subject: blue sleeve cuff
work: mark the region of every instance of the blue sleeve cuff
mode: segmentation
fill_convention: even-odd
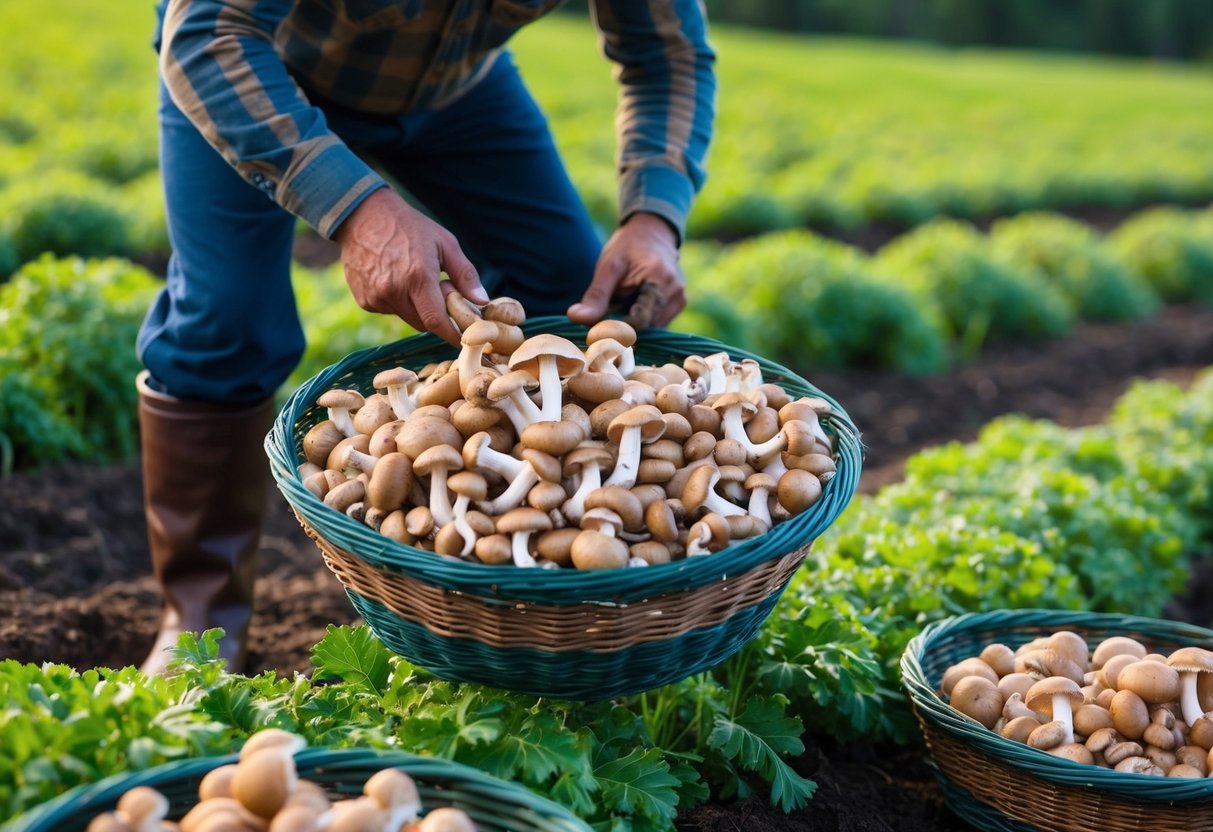
[[[330,239],[340,225],[359,204],[373,192],[387,185],[386,181],[342,142],[333,142],[280,188],[279,202],[285,208],[300,217],[321,235]]]
[[[655,214],[669,222],[676,232],[680,244],[685,237],[686,221],[695,191],[692,181],[681,171],[664,164],[650,162],[624,171],[620,179],[620,222],[625,221],[635,213],[644,212]]]

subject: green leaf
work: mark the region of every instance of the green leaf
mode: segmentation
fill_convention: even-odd
[[[627,814],[638,814],[653,820],[669,822],[675,817],[678,800],[677,788],[681,785],[679,778],[671,773],[659,750],[651,749],[635,749],[625,756],[608,760],[595,767],[594,774],[601,788],[601,802],[606,808]]]
[[[387,689],[391,667],[391,653],[366,626],[355,627],[329,625],[323,639],[312,649],[312,662],[316,669],[316,675],[322,678],[334,676],[366,692],[382,696]]]
[[[782,702],[757,696],[748,702],[745,710],[734,719],[717,714],[714,728],[708,739],[709,746],[718,750],[726,759],[734,761],[744,769],[755,771],[772,784],[771,802],[786,811],[802,808],[817,788],[815,784],[797,774],[782,758],[783,754],[799,755],[805,750],[800,737],[804,729],[798,718],[784,716]]]

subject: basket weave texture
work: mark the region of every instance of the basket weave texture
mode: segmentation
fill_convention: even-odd
[[[401,769],[415,779],[424,811],[451,805],[466,811],[481,832],[590,832],[590,827],[562,807],[518,785],[499,780],[469,767],[443,760],[390,751],[309,749],[294,755],[299,776],[323,786],[333,800],[359,795],[366,780],[380,769],[392,767]],[[171,763],[140,772],[122,774],[76,788],[20,816],[4,828],[5,832],[83,832],[94,816],[114,809],[121,794],[137,786],[151,786],[170,799],[170,818],[180,818],[197,800],[198,786],[205,774],[221,765],[236,762],[238,755],[233,756],[200,758]]]
[[[546,571],[469,563],[400,544],[330,508],[304,488],[297,472],[304,433],[328,414],[313,403],[323,391],[352,387],[370,395],[377,372],[394,366],[419,367],[456,356],[454,348],[427,334],[352,354],[304,383],[286,403],[265,443],[276,483],[364,619],[390,649],[445,679],[477,682],[537,695],[577,699],[598,699],[639,692],[678,680],[720,663],[755,635],[814,541],[843,511],[858,485],[862,453],[858,434],[842,406],[783,366],[709,339],[660,331],[645,331],[634,346],[637,363],[680,363],[686,355],[726,352],[735,360],[750,358],[760,363],[764,378],[794,395],[823,397],[835,409],[822,423],[835,436],[837,472],[815,505],[763,535],[733,545],[719,553],[649,567],[588,572],[571,569]],[[548,331],[584,345],[587,329],[562,318],[536,318],[523,325],[527,335]]]
[[[948,804],[959,815],[979,829],[1022,832],[1213,832],[1213,778],[1187,779],[1124,773],[1061,759],[1004,738],[948,706],[936,693],[946,667],[979,653],[987,644],[1000,641],[1013,649],[1035,638],[1065,629],[1081,634],[1092,647],[1108,636],[1123,635],[1140,640],[1148,649],[1166,654],[1186,644],[1213,649],[1213,631],[1176,622],[1124,615],[1042,610],[1013,610],[961,615],[931,624],[910,642],[901,660],[903,680]]]

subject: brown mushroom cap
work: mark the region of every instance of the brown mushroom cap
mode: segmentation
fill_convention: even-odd
[[[561,566],[567,566],[571,564],[571,553],[573,542],[582,531],[576,527],[561,528],[541,533],[536,540],[535,548],[538,556]]]
[[[1004,703],[996,685],[987,678],[979,676],[966,676],[957,682],[949,698],[949,706],[974,719],[987,728],[992,728],[999,718]]]
[[[1014,670],[1014,651],[1006,645],[1001,643],[993,643],[984,647],[978,657],[992,668],[999,677],[1011,674]]]
[[[629,489],[619,486],[604,486],[589,493],[585,499],[585,508],[589,510],[600,508],[607,508],[619,515],[625,530],[636,532],[644,528],[645,512],[639,500]]]
[[[593,570],[622,568],[627,565],[629,554],[627,543],[616,537],[611,537],[594,530],[584,530],[574,539],[571,549],[571,559],[574,566],[582,570]]]
[[[550,333],[542,333],[529,338],[515,349],[509,360],[510,370],[522,370],[537,378],[541,359],[549,356],[554,358],[559,375],[566,376],[579,372],[586,367],[586,356],[572,341]]]
[[[435,446],[444,445],[462,449],[464,438],[449,421],[435,417],[419,416],[415,412],[397,434],[396,441],[398,451],[407,455],[416,462],[417,458],[428,449]]]
[[[231,797],[231,782],[236,770],[236,764],[227,764],[213,769],[204,776],[198,785],[198,798],[203,801],[217,797]]]
[[[611,339],[616,341],[624,347],[630,347],[635,344],[637,337],[636,330],[625,321],[617,319],[605,319],[593,325],[587,333],[586,338],[587,345],[606,339]]]
[[[940,689],[945,696],[950,695],[952,689],[959,680],[967,676],[974,675],[982,676],[997,685],[998,675],[988,664],[976,657],[969,657],[946,668],[941,678]]]
[[[821,497],[822,489],[820,480],[811,473],[798,469],[790,469],[780,477],[777,488],[777,499],[779,504],[790,513],[794,515],[804,511],[816,502]]]
[[[156,789],[146,786],[136,786],[123,794],[117,802],[116,813],[119,817],[125,819],[135,830],[158,829],[160,821],[167,816],[169,808],[169,800]]]
[[[487,482],[482,475],[473,471],[460,471],[448,477],[447,484],[448,488],[458,495],[467,497],[473,501],[485,500],[487,492]]]
[[[1048,641],[1048,648],[1068,659],[1085,672],[1089,664],[1090,650],[1084,638],[1073,631],[1063,630],[1052,633]]]
[[[1063,696],[1068,699],[1072,708],[1077,708],[1083,704],[1083,697],[1079,685],[1071,679],[1059,676],[1055,676],[1040,680],[1029,689],[1027,694],[1024,698],[1028,707],[1035,711],[1051,715],[1053,711],[1054,697]]]
[[[1119,690],[1113,697],[1109,706],[1109,710],[1118,733],[1131,740],[1141,739],[1147,726],[1150,722],[1148,707],[1139,695],[1129,690]]]
[[[485,319],[499,322],[511,326],[520,326],[526,319],[526,314],[523,305],[516,299],[502,296],[491,300],[482,308],[482,314]]]
[[[316,400],[316,404],[322,407],[332,409],[342,409],[350,411],[355,411],[363,405],[365,400],[361,393],[356,390],[348,389],[334,389],[323,392]]]
[[[1178,671],[1164,663],[1150,660],[1140,660],[1123,668],[1117,678],[1116,687],[1120,690],[1130,690],[1137,694],[1148,704],[1159,704],[1178,699],[1181,689]]]
[[[1124,636],[1112,636],[1101,641],[1096,647],[1091,656],[1091,664],[1096,669],[1102,668],[1108,659],[1115,655],[1128,654],[1138,658],[1144,657],[1147,652],[1146,647],[1135,639]]]
[[[629,547],[629,553],[630,557],[642,560],[650,565],[669,563],[672,559],[669,547],[663,543],[655,540],[636,542]]]
[[[530,448],[542,451],[553,456],[560,457],[576,448],[586,437],[580,426],[570,421],[539,421],[527,425],[523,430],[520,438],[524,445]]]
[[[326,467],[328,458],[333,449],[346,437],[331,420],[326,419],[313,426],[305,435],[303,441],[303,447],[305,458],[310,462],[322,468]]]
[[[524,506],[512,509],[496,519],[496,530],[502,534],[512,534],[522,532],[533,532],[550,530],[552,526],[551,518],[544,512],[531,507]]]
[[[404,454],[394,451],[381,457],[372,472],[366,487],[366,497],[374,508],[391,511],[401,508],[408,497],[412,482],[413,467],[409,457]]]
[[[666,425],[661,412],[654,405],[637,405],[628,408],[611,420],[607,429],[607,436],[612,443],[619,444],[625,429],[639,427],[641,432],[641,442],[649,442],[660,438],[664,433]]]
[[[298,779],[290,746],[284,744],[261,748],[241,758],[231,783],[232,795],[249,811],[262,818],[271,818],[284,804],[295,788]]]

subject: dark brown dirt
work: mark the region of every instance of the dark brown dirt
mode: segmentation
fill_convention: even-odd
[[[78,666],[119,666],[140,661],[153,640],[159,601],[149,568],[138,463],[106,467],[72,465],[0,479],[0,653],[0,657],[32,662],[55,661]],[[845,405],[864,435],[869,452],[861,488],[868,492],[899,477],[905,457],[924,446],[953,439],[968,440],[991,417],[1015,411],[1072,425],[1097,423],[1134,377],[1166,377],[1182,383],[1213,362],[1213,309],[1177,306],[1150,321],[1131,325],[1083,326],[1069,339],[1046,344],[993,347],[974,363],[944,376],[917,380],[886,373],[803,370],[806,376]],[[811,750],[797,763],[820,787],[808,810],[789,818],[757,800],[711,805],[688,811],[678,822],[682,830],[774,830],[946,832],[971,829],[946,809],[921,750],[864,747],[844,749],[805,738]],[[250,670],[308,671],[308,651],[330,623],[355,623],[358,617],[277,491],[273,491],[262,544]],[[1213,617],[1212,603],[1197,604],[1198,590],[1213,583],[1213,574],[1194,576],[1188,596],[1174,601],[1170,616],[1207,625]]]

